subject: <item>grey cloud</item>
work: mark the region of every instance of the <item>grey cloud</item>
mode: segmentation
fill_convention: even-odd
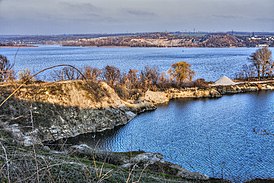
[[[103,31],[107,32],[144,31],[152,30],[153,31],[162,31],[166,30],[170,31],[185,30],[189,30],[194,28],[206,31],[226,31],[232,27],[238,30],[263,31],[274,31],[273,23],[274,21],[273,14],[274,0],[263,0],[259,1],[255,0],[195,0],[191,1],[187,0],[140,0],[136,1],[132,0],[65,0],[0,0],[0,22],[6,22],[4,26],[0,26],[0,34],[11,34],[11,32],[18,34],[31,32],[36,34],[58,32],[62,33],[71,32],[94,32]],[[37,26],[41,24],[41,28]]]
[[[274,18],[256,18],[255,21],[264,22],[266,22],[269,23],[267,22],[274,23]]]
[[[228,19],[241,19],[244,18],[240,16],[226,15],[213,15],[211,16],[215,18]]]
[[[123,9],[123,12],[129,15],[138,16],[149,17],[156,16],[156,14],[152,12],[140,10],[132,9]]]
[[[60,2],[60,4],[62,7],[71,11],[78,11],[82,12],[85,11],[83,12],[95,11],[97,12],[101,10],[100,8],[90,3],[74,3],[64,2]]]
[[[84,22],[95,23],[102,22],[100,23],[104,22],[111,23],[119,22],[118,20],[111,17],[106,17],[98,15],[99,16],[89,17],[79,17],[63,18],[59,18],[60,21],[65,22],[77,21],[78,22]]]
[[[59,12],[60,13],[60,17],[59,18],[67,19],[68,20],[77,19],[83,21],[101,17],[101,8],[98,7],[90,3],[75,3],[65,2],[63,1],[59,3],[61,9],[64,9]]]

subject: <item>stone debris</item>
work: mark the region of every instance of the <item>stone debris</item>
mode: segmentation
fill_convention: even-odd
[[[175,175],[186,179],[195,180],[208,180],[209,178],[208,176],[197,172],[192,172],[177,165],[164,160],[164,156],[163,155],[159,153],[145,152],[141,151],[139,152],[132,152],[132,156],[129,157],[128,154],[99,151],[92,148],[85,144],[81,144],[79,145],[75,145],[70,147],[70,154],[75,153],[79,155],[92,156],[106,160],[106,159],[111,160],[115,160],[115,164],[120,166],[121,168],[130,169],[134,168],[134,167],[142,169],[146,169],[158,172],[166,171],[173,175]]]

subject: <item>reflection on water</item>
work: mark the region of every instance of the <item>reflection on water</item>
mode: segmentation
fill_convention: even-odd
[[[255,131],[264,130],[274,133],[274,92],[258,92],[260,93],[242,94],[227,96],[218,99],[199,99],[193,100],[189,99],[172,101],[169,105],[160,107],[155,111],[142,114],[138,116],[127,125],[99,134],[87,134],[69,140],[76,144],[83,143],[100,148],[105,150],[118,151],[141,150],[153,152],[159,152],[165,155],[166,159],[193,171],[198,171],[211,176],[224,177],[234,180],[239,179],[245,179],[257,177],[274,177],[274,145],[274,136],[270,135],[261,135],[253,132]]]

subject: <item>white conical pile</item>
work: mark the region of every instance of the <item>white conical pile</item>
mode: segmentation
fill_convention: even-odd
[[[236,83],[226,76],[223,76],[215,82],[215,85],[222,85],[220,86],[229,85],[235,85]]]

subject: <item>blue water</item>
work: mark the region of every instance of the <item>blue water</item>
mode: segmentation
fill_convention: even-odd
[[[28,68],[34,72],[41,70],[43,68],[59,64],[71,64],[75,66],[82,67],[87,65],[95,67],[102,68],[108,65],[113,65],[120,68],[123,71],[127,71],[131,68],[140,70],[147,66],[158,66],[160,71],[167,71],[173,63],[180,61],[187,61],[192,65],[192,69],[196,72],[196,78],[203,78],[214,81],[218,79],[221,75],[226,75],[230,77],[234,77],[236,72],[240,69],[242,65],[248,63],[247,57],[257,49],[255,48],[108,48],[86,47],[71,47],[49,46],[41,46],[36,48],[20,48],[16,58],[15,70],[18,71]],[[14,61],[14,55],[16,54],[17,48],[0,48],[0,54],[6,55],[11,61]],[[50,79],[50,74],[47,73],[39,77],[41,79]]]
[[[165,155],[166,159],[193,171],[197,171],[215,177],[224,177],[236,182],[257,177],[274,177],[274,136],[267,133],[274,133],[274,92],[261,93],[241,94],[226,96],[219,99],[181,100],[172,101],[169,105],[160,107],[155,111],[139,115],[127,125],[95,136],[93,134],[80,136],[72,140],[76,143],[86,143],[107,150],[117,151],[142,150],[161,153]],[[224,75],[233,77],[243,64],[248,63],[247,57],[257,48],[99,48],[93,47],[89,48],[50,46],[42,46],[35,48],[20,48],[16,60],[15,68],[17,72],[25,68],[29,68],[33,71],[58,64],[71,64],[79,67],[87,65],[102,68],[107,65],[113,65],[119,67],[123,72],[132,68],[140,70],[147,66],[158,66],[160,71],[166,71],[172,63],[183,60],[189,62],[196,73],[196,78],[202,77],[208,80],[215,80]],[[0,48],[0,54],[4,54],[13,62],[17,48]],[[39,78],[43,79],[50,79],[50,74],[46,73]]]
[[[150,152],[159,152],[163,154],[167,160],[178,164],[192,171],[197,171],[213,177],[223,177],[236,182],[258,177],[263,178],[274,177],[274,92],[259,92],[261,93],[240,94],[228,96],[224,96],[218,99],[201,99],[193,100],[189,99],[172,101],[169,105],[159,107],[156,111],[145,113],[138,116],[125,126],[96,135],[92,134],[83,135],[72,139],[75,144],[83,143],[106,150],[117,151],[123,151],[142,150]]]

